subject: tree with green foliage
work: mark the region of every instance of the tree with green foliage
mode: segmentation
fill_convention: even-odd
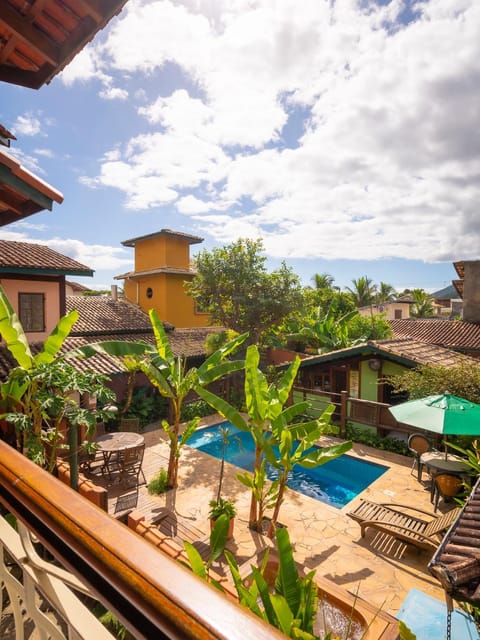
[[[167,473],[167,488],[176,488],[178,484],[178,465],[181,449],[196,429],[200,420],[199,415],[190,420],[180,435],[180,427],[183,403],[185,399],[193,390],[197,390],[232,372],[242,370],[244,365],[243,360],[226,360],[246,339],[248,334],[239,335],[209,356],[198,368],[194,367],[187,369],[186,359],[180,356],[175,356],[162,323],[156,311],[151,309],[149,315],[155,339],[156,348],[141,343],[119,342],[112,341],[87,345],[78,349],[76,353],[89,357],[99,352],[128,358],[131,366],[134,358],[136,368],[144,373],[152,385],[171,403],[173,417],[171,425],[164,419],[162,424],[169,441],[169,459]]]
[[[268,329],[279,325],[302,302],[302,289],[299,278],[283,262],[280,268],[269,273],[265,267],[266,258],[263,254],[263,240],[240,239],[230,245],[210,251],[204,249],[193,260],[198,275],[186,286],[188,292],[200,307],[211,314],[212,322],[242,333],[249,332],[249,343],[259,344],[262,336]]]
[[[415,399],[446,392],[466,399],[480,405],[480,364],[475,364],[469,359],[465,359],[465,361],[456,366],[445,367],[436,365],[422,365],[417,368],[408,370],[400,374],[389,376],[385,379],[398,394],[407,392],[410,399]]]
[[[352,287],[346,287],[346,289],[350,294],[355,304],[356,308],[363,307],[373,304],[375,302],[377,290],[371,279],[365,276],[352,280]]]
[[[434,315],[433,298],[423,289],[414,289],[411,293],[411,297],[414,301],[414,304],[411,306],[410,313],[411,316],[417,318],[426,318],[433,317]]]
[[[61,318],[37,354],[33,354],[22,326],[3,289],[0,286],[0,332],[7,348],[17,363],[0,387],[0,401],[2,417],[15,426],[16,430],[22,434],[28,457],[51,472],[55,467],[58,448],[63,445],[63,426],[67,420],[72,437],[70,443],[70,458],[72,486],[76,485],[77,426],[87,426],[87,435],[92,435],[97,419],[107,418],[110,412],[97,409],[86,410],[79,405],[79,400],[84,393],[94,396],[103,404],[111,403],[114,398],[113,392],[106,387],[106,377],[94,371],[80,372],[67,363],[60,353],[65,341],[79,316],[76,310]]]
[[[312,278],[315,286],[315,289],[319,290],[323,289],[334,290],[338,290],[338,287],[333,286],[335,280],[333,276],[327,273],[320,274],[316,273]]]
[[[382,281],[381,281],[376,288],[375,302],[380,303],[393,301],[396,297],[396,292],[395,288],[391,285]]]
[[[348,321],[348,333],[351,343],[361,342],[369,340],[380,340],[390,338],[393,333],[392,329],[384,314],[370,314],[364,317],[358,314]]]

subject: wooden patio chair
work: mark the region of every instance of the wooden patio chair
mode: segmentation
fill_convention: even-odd
[[[462,477],[457,474],[440,472],[433,476],[432,485],[433,490],[432,492],[432,496],[434,503],[434,511],[436,512],[438,508],[439,498],[442,497],[444,502],[448,502],[454,497],[461,493],[464,489],[464,483]]]
[[[137,486],[141,474],[144,480],[139,484],[146,484],[146,479],[142,469],[145,447],[145,443],[137,446],[129,447],[119,451],[115,456],[110,456],[105,463],[105,470],[110,480],[112,475],[118,473],[119,482],[127,482],[130,478],[134,478]]]
[[[455,508],[442,516],[406,505],[390,503],[376,503],[362,499],[358,506],[346,514],[360,524],[361,536],[365,537],[365,531],[369,527],[387,534],[397,539],[422,549],[432,550],[438,547],[445,531],[454,521],[460,510]]]
[[[418,433],[414,433],[409,436],[407,443],[408,449],[413,456],[414,460],[412,465],[411,474],[414,472],[415,466],[417,466],[417,473],[418,481],[421,481],[422,473],[422,465],[420,461],[420,458],[422,454],[432,450],[432,443],[422,434]]]

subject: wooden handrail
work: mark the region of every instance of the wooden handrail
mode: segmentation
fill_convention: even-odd
[[[285,638],[281,633],[229,599],[176,562],[164,555],[134,533],[0,440],[0,502],[31,530],[59,562],[83,582],[100,602],[115,614],[138,640],[164,639],[237,640],[248,638],[264,639]]]

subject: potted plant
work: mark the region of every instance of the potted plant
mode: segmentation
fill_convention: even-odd
[[[212,499],[209,504],[210,508],[210,512],[209,512],[211,528],[213,529],[215,522],[222,514],[226,514],[229,518],[229,526],[227,538],[231,538],[233,534],[234,522],[234,518],[236,514],[236,509],[235,504],[231,501],[223,499],[221,495],[225,464],[225,455],[228,444],[229,434],[230,433],[228,428],[222,427],[220,430],[222,438],[222,447],[221,464],[219,476],[219,481],[216,499]]]
[[[229,525],[227,537],[229,540],[233,535],[234,521],[237,511],[235,505],[232,501],[227,500],[220,497],[209,502],[210,509],[209,513],[211,528],[213,528],[217,519],[222,515],[227,515],[229,519]]]

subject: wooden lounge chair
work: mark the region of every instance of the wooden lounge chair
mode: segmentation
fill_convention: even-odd
[[[445,514],[439,515],[405,505],[390,503],[375,503],[362,499],[358,506],[346,514],[359,523],[361,530],[361,536],[365,537],[365,532],[368,527],[378,530],[406,543],[411,544],[419,548],[431,550],[439,546],[445,530],[452,524],[459,512],[459,509],[453,509]]]

